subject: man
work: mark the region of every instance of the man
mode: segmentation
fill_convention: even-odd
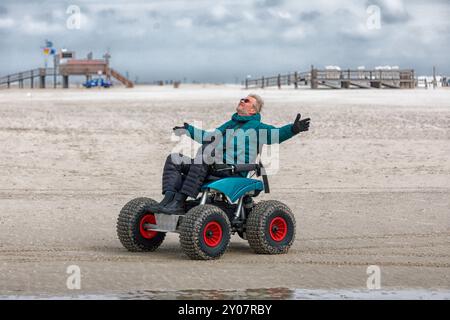
[[[280,143],[301,132],[309,130],[310,117],[302,120],[299,113],[294,122],[278,128],[262,123],[260,113],[264,104],[261,96],[251,94],[241,99],[231,120],[223,124],[212,132],[208,132],[198,129],[187,123],[173,129],[177,135],[186,134],[203,145],[195,159],[178,154],[172,154],[168,156],[165,163],[162,182],[164,199],[152,209],[156,211],[168,214],[183,214],[185,202],[188,197],[196,198],[206,177],[210,174],[213,169],[210,163],[206,163],[204,154],[209,144],[215,144],[212,154],[216,162],[223,162],[227,164],[246,163],[253,163],[263,144]],[[221,173],[223,177],[230,174]]]

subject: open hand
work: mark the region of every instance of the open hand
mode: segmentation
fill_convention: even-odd
[[[293,124],[292,128],[292,132],[295,134],[297,134],[301,132],[308,131],[309,129],[310,122],[310,118],[308,118],[301,120],[301,114],[299,113],[296,118]]]
[[[183,136],[181,135],[186,134],[188,126],[189,126],[188,123],[185,122],[183,125],[184,126],[176,126],[173,128],[174,134],[178,136]]]

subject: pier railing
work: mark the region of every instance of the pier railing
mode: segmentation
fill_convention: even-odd
[[[322,87],[336,89],[347,88],[414,88],[417,82],[414,75],[414,70],[410,69],[372,70],[354,70],[350,69],[344,70],[323,70],[312,68],[310,72],[296,72],[288,74],[267,77],[263,77],[256,79],[246,79],[244,84],[246,89],[253,88],[277,87],[281,89],[282,86],[293,86],[297,89],[301,86],[308,86],[313,89],[324,88]]]
[[[12,83],[18,82],[20,88],[23,88],[23,80],[30,80],[31,87],[34,88],[34,79],[39,77],[40,81],[39,83],[41,88],[45,87],[45,76],[55,76],[55,68],[38,68],[21,72],[12,74],[6,76],[0,77],[0,85],[5,85],[9,88]]]

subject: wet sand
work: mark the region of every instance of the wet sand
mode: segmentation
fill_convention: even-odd
[[[146,196],[160,200],[161,172],[165,157],[177,144],[171,140],[171,128],[184,122],[204,121],[205,128],[214,128],[230,118],[238,99],[248,93],[236,86],[205,86],[157,87],[115,88],[111,90],[57,89],[36,90],[24,89],[0,90],[0,296],[77,295],[101,295],[122,294],[144,290],[240,290],[270,288],[337,290],[367,290],[367,266],[374,265],[381,267],[381,286],[383,290],[449,290],[450,283],[450,90],[274,90],[252,90],[266,99],[263,122],[280,125],[293,121],[297,112],[312,118],[310,131],[280,145],[280,170],[270,178],[271,193],[258,199],[277,199],[289,205],[297,218],[296,241],[287,255],[271,256],[254,254],[245,241],[234,235],[228,252],[218,261],[191,261],[181,252],[177,234],[169,234],[162,246],[154,253],[129,253],[120,245],[115,230],[117,215],[123,205],[132,198]],[[80,290],[69,290],[66,285],[68,265],[79,265],[82,277]]]

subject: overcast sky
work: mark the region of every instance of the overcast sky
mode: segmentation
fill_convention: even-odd
[[[291,0],[211,1],[207,0],[99,1],[34,1],[0,0],[0,75],[29,69],[44,65],[44,56],[41,50],[45,39],[51,40],[57,49],[64,47],[75,50],[78,57],[83,57],[91,50],[99,58],[110,47],[112,66],[122,72],[129,71],[133,80],[137,75],[140,81],[151,81],[163,79],[229,82],[241,81],[248,75],[257,76],[308,70],[312,64],[318,67],[337,65],[343,68],[355,68],[363,65],[367,68],[383,65],[397,65],[403,68],[415,68],[419,74],[431,73],[433,63],[442,74],[450,74],[450,0],[423,1],[417,0],[369,0],[315,1]],[[67,20],[71,15],[65,12],[70,5],[77,5],[81,12],[80,29],[68,29]],[[374,11],[367,10],[373,4],[380,8],[380,28],[376,27]]]

